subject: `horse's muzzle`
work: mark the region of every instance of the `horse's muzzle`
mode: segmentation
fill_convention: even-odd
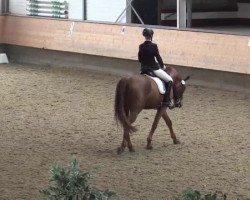
[[[180,99],[177,99],[175,103],[175,107],[181,108],[182,107],[182,103]]]

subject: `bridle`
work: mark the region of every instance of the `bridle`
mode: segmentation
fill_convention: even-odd
[[[182,105],[182,100],[184,91],[186,86],[185,85],[185,81],[183,80],[181,80],[181,86],[182,88],[178,89],[183,91],[177,91],[177,89],[174,85],[173,90],[173,95],[176,108],[177,107],[181,107]]]

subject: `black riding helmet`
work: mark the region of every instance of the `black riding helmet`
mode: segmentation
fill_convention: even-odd
[[[154,31],[150,28],[146,28],[142,31],[144,32],[142,33],[144,37],[149,37],[153,38]]]

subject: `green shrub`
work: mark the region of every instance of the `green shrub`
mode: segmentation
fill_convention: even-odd
[[[48,200],[109,200],[113,197],[117,197],[115,193],[109,190],[103,191],[97,189],[91,188],[88,182],[90,178],[93,173],[86,171],[81,171],[79,167],[78,163],[75,158],[71,163],[71,165],[69,168],[65,168],[60,165],[56,162],[51,168],[51,172],[52,176],[50,181],[51,183],[49,187],[40,191],[44,196]]]
[[[216,191],[215,193],[211,193],[204,195],[204,197],[201,196],[200,192],[195,190],[196,191],[192,190],[188,190],[184,192],[183,196],[183,200],[225,200],[227,199],[227,195],[225,193],[219,192]],[[173,197],[172,200],[180,200],[179,198],[175,197]]]

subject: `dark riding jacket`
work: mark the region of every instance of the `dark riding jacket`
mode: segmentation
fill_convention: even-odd
[[[138,59],[141,64],[141,72],[145,72],[157,70],[164,67],[164,65],[158,49],[157,44],[154,43],[150,41],[145,41],[145,42],[139,45]],[[157,60],[157,62],[155,61]],[[156,60],[155,59],[156,57]]]

